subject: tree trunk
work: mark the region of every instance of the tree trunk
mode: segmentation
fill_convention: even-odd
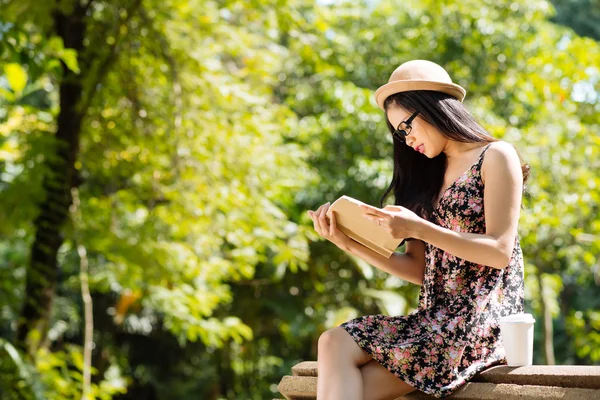
[[[40,205],[40,212],[34,223],[36,234],[32,245],[29,266],[27,272],[24,305],[19,321],[17,336],[19,346],[29,354],[35,353],[46,336],[49,326],[50,313],[54,296],[58,272],[57,253],[63,241],[62,230],[68,217],[68,211],[72,201],[71,190],[75,182],[75,163],[78,154],[82,115],[77,106],[82,94],[82,79],[63,65],[63,72],[60,88],[60,111],[57,119],[56,146],[55,154],[45,160],[48,167],[43,186],[46,195],[44,200]],[[80,54],[83,48],[83,40],[85,32],[84,15],[76,11],[69,16],[57,11],[54,15],[55,31],[63,40],[65,48],[73,48]]]
[[[58,273],[57,253],[63,241],[62,230],[67,220],[72,202],[71,189],[78,186],[75,164],[79,151],[79,142],[82,120],[87,111],[97,87],[108,71],[118,52],[117,48],[124,33],[123,27],[128,23],[135,11],[141,7],[142,0],[132,0],[128,7],[122,9],[116,14],[119,21],[116,25],[111,25],[108,29],[115,29],[110,34],[116,39],[103,56],[93,51],[84,55],[84,39],[86,32],[86,13],[94,0],[88,0],[87,3],[76,2],[73,12],[67,16],[60,10],[54,11],[54,33],[63,39],[64,47],[76,50],[81,73],[78,75],[70,70],[62,62],[63,72],[60,87],[60,110],[57,120],[56,153],[46,159],[48,167],[43,186],[46,196],[40,207],[40,213],[34,222],[36,233],[32,246],[29,266],[27,273],[24,306],[18,323],[17,340],[19,346],[29,354],[33,354],[44,341],[47,333]],[[81,98],[84,91],[84,82],[87,82],[85,89],[86,98]]]
[[[543,317],[543,330],[544,352],[547,365],[555,365],[555,359],[553,345],[553,323],[551,311],[547,305],[544,293],[543,286],[542,273],[538,270],[536,274],[539,288],[540,311]]]

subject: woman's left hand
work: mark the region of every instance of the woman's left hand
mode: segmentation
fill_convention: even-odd
[[[392,237],[396,239],[417,238],[421,227],[425,220],[418,216],[412,211],[404,207],[388,205],[382,209],[367,205],[360,206],[365,212],[363,216],[388,231]]]

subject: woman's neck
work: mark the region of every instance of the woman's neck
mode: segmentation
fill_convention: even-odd
[[[460,142],[449,140],[448,141],[443,151],[445,153],[449,163],[460,159],[467,153],[474,149],[481,147],[483,143],[470,143]]]

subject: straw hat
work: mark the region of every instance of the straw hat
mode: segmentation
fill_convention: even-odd
[[[391,75],[388,83],[378,88],[375,93],[375,99],[379,107],[384,111],[384,102],[387,97],[393,94],[407,91],[424,90],[437,91],[449,94],[462,102],[466,94],[466,90],[462,87],[453,83],[448,73],[439,65],[433,62],[425,60],[413,60],[401,64]]]

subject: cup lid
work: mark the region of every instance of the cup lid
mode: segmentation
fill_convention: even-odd
[[[535,319],[533,318],[532,314],[528,313],[518,313],[516,314],[509,315],[507,316],[501,317],[497,320],[501,323],[534,323]]]

